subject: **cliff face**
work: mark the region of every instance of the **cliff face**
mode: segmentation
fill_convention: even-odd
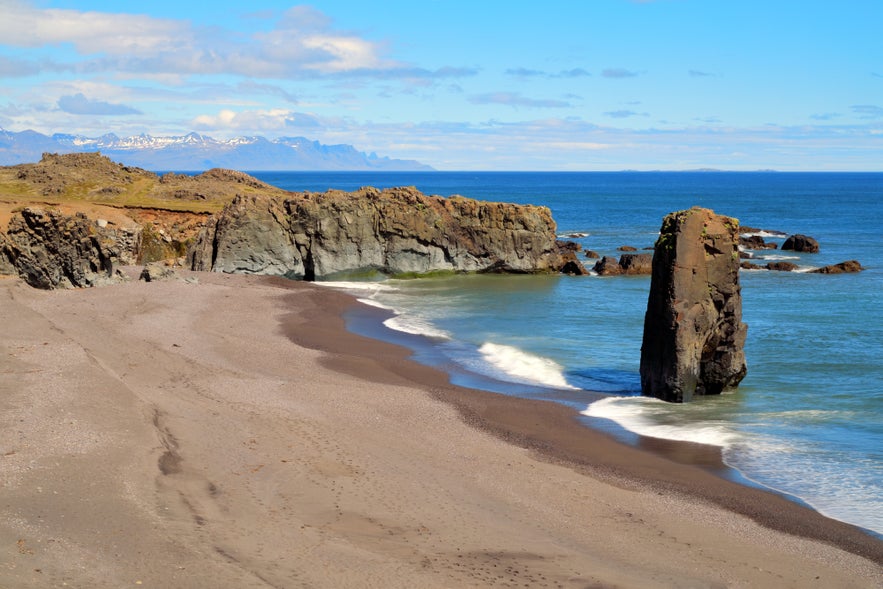
[[[5,236],[0,235],[0,273],[17,273],[30,285],[39,288],[49,289],[63,287],[84,287],[111,282],[117,279],[113,265],[121,261],[132,263],[132,254],[139,238],[137,233],[125,231],[120,232],[100,226],[82,214],[65,215],[57,211],[47,211],[37,208],[25,208],[12,218]]]
[[[346,272],[374,270],[387,274],[421,274],[436,271],[494,271],[509,272],[584,271],[572,252],[559,247],[555,239],[555,224],[548,209],[544,207],[482,202],[458,197],[446,198],[424,195],[413,188],[376,189],[364,188],[356,192],[293,193],[284,198],[269,196],[239,196],[210,220],[191,248],[187,259],[192,269],[265,274],[279,274],[311,280]]]
[[[748,372],[743,349],[748,327],[741,322],[741,292],[739,282],[738,221],[718,215],[707,209],[695,208],[666,215],[654,252],[650,291],[645,319],[640,368],[642,390],[644,394],[675,402],[690,401],[693,395],[718,394],[723,390],[737,385]]]

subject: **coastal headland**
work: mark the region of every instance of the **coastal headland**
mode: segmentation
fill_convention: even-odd
[[[714,473],[724,467],[714,447],[644,440],[628,447],[579,423],[575,412],[564,406],[451,386],[443,373],[408,360],[409,351],[347,332],[343,315],[358,304],[352,297],[319,286],[271,277],[177,270],[177,278],[147,282],[136,280],[141,266],[114,266],[121,279],[101,288],[38,290],[13,277],[0,278],[0,468],[4,501],[0,505],[0,586],[21,587],[506,587],[876,587],[883,583],[883,541],[770,492],[728,481]],[[101,207],[104,221],[121,228],[133,211],[169,220],[145,205],[152,197],[137,175],[129,171],[132,192],[94,185],[85,189],[100,198],[145,199],[133,209],[69,198],[85,185],[45,178],[43,198],[59,209]],[[218,205],[194,213],[189,206],[204,200],[197,189],[182,194],[181,224],[195,241],[199,226]],[[173,227],[157,223],[153,244],[165,256],[187,240],[169,236]],[[244,177],[239,192],[252,190]]]

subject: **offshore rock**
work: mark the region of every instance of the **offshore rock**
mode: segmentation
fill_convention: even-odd
[[[124,280],[123,276],[114,272],[114,265],[122,255],[117,246],[117,240],[113,232],[96,224],[81,213],[71,216],[55,211],[27,207],[15,214],[10,221],[5,238],[0,243],[0,270],[12,270],[33,287],[47,289],[91,286]]]
[[[695,206],[689,210],[672,213],[665,217],[655,249],[650,291],[645,319],[640,368],[642,393],[672,402],[689,402],[694,395],[720,394],[725,389],[737,386],[747,372],[744,350],[747,327],[741,320],[741,295],[739,282],[738,221]]]
[[[650,275],[652,272],[652,265],[653,255],[648,253],[632,253],[630,254],[624,254],[620,256],[619,264],[625,274],[634,275]]]
[[[605,276],[619,275],[623,273],[623,270],[616,258],[611,256],[604,256],[594,264],[593,269],[598,275]]]
[[[466,272],[510,272],[521,273],[554,272],[585,273],[573,250],[556,242],[556,226],[547,207],[483,202],[456,196],[449,198],[425,195],[412,187],[379,190],[369,187],[350,193],[334,190],[321,193],[288,193],[285,197],[261,195],[239,195],[220,213],[212,217],[188,250],[188,265],[194,270],[278,275],[313,280],[351,272],[374,271],[392,275],[421,274],[439,271]]]
[[[599,276],[632,275],[647,275],[651,274],[653,255],[646,253],[625,253],[620,256],[619,260],[611,256],[604,256],[594,265],[593,269]]]
[[[856,260],[851,260],[826,266],[810,271],[811,273],[830,274],[855,273],[863,271],[864,267]]]
[[[807,253],[817,253],[821,250],[818,241],[811,237],[801,234],[795,234],[786,238],[780,249]]]

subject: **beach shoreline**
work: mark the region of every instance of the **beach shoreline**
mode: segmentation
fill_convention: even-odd
[[[325,332],[320,326],[336,323],[335,329],[346,329],[344,316],[350,307],[361,304],[354,296],[334,291],[343,298],[322,297],[330,316],[316,315],[309,319],[309,328],[303,334],[287,329],[286,334],[296,343],[332,354],[324,363],[331,369],[346,372],[362,378],[376,378],[376,373],[364,370],[361,361],[368,357],[388,371],[426,388],[436,398],[455,406],[466,422],[505,441],[533,451],[547,460],[566,465],[586,474],[630,488],[648,489],[654,492],[675,493],[709,502],[754,520],[772,529],[830,543],[883,564],[883,543],[868,531],[832,518],[760,485],[748,485],[728,479],[721,474],[733,469],[724,463],[719,446],[635,435],[637,443],[633,445],[616,440],[614,436],[581,423],[579,412],[553,401],[537,400],[451,385],[445,371],[408,361],[411,351],[378,340],[360,341]],[[359,369],[354,369],[344,358],[352,355],[359,358]]]
[[[0,281],[5,338],[0,377],[3,400],[0,448],[5,500],[0,513],[0,543],[4,548],[0,584],[20,587],[69,586],[281,587],[688,586],[873,586],[882,580],[883,543],[859,530],[770,493],[718,478],[700,463],[714,464],[714,451],[694,445],[656,443],[648,450],[627,446],[578,422],[576,412],[564,406],[451,386],[445,374],[409,360],[409,350],[347,332],[343,314],[358,302],[347,294],[284,279],[193,273],[198,285],[179,281],[128,284],[77,291],[38,292],[11,278]],[[659,454],[684,450],[692,454],[673,461]]]

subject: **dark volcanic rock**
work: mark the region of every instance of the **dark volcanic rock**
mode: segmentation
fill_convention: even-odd
[[[622,267],[620,266],[619,262],[616,258],[609,256],[604,256],[594,265],[593,270],[598,274],[602,276],[619,275],[623,273]]]
[[[649,275],[652,271],[653,254],[645,253],[638,254],[636,253],[628,253],[620,256],[619,264],[625,274],[636,275]]]
[[[650,291],[645,319],[640,369],[643,394],[675,402],[690,401],[694,395],[720,394],[724,389],[737,386],[747,372],[744,349],[747,327],[741,320],[741,295],[738,274],[738,220],[718,215],[707,209],[695,208],[666,215],[655,248]]]
[[[547,207],[482,202],[460,197],[445,198],[425,195],[411,187],[380,190],[368,187],[353,193],[332,190],[324,193],[288,193],[286,198],[261,195],[236,197],[222,212],[212,217],[188,251],[190,269],[281,275],[312,280],[349,272],[374,270],[388,274],[420,274],[437,271],[468,272],[558,272],[585,273],[575,254],[575,248],[562,247],[555,239],[555,224]]]
[[[852,273],[863,271],[864,269],[860,263],[856,260],[852,260],[830,265],[811,271],[811,273],[829,274]]]
[[[652,268],[653,254],[641,253],[625,253],[620,256],[619,260],[611,256],[604,256],[594,265],[593,270],[598,274],[602,276],[626,275],[650,275]]]
[[[790,262],[780,261],[778,262],[771,262],[766,264],[766,269],[773,271],[794,271],[798,269],[798,265]]]
[[[751,235],[747,237],[739,237],[739,244],[748,249],[756,250],[765,249],[776,249],[777,245],[773,243],[766,243],[762,236],[756,235]]]
[[[6,259],[5,267],[10,267],[30,285],[38,288],[49,289],[69,287],[86,287],[121,280],[122,276],[114,273],[114,263],[120,256],[115,235],[98,226],[81,213],[71,216],[55,211],[47,211],[37,208],[25,208],[11,218],[4,243],[0,243],[0,256]]]
[[[820,249],[817,240],[808,236],[800,234],[796,234],[788,237],[783,244],[781,249],[807,253],[818,253]]]

